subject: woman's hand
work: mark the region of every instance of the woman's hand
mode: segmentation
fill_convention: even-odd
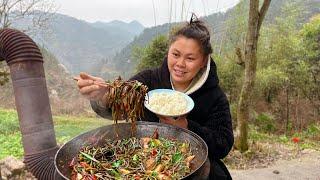
[[[160,120],[161,124],[162,123],[168,124],[180,127],[186,129],[188,129],[188,119],[187,121],[186,116],[181,116],[176,119],[170,118],[171,117],[158,116]]]
[[[80,93],[90,100],[98,101],[101,100],[106,92],[106,87],[104,87],[93,82],[103,82],[105,81],[101,78],[92,76],[85,73],[80,73],[80,78],[79,78],[77,83]]]

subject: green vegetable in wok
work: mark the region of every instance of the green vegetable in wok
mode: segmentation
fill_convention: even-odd
[[[191,166],[190,164],[194,157],[192,153],[188,142],[182,142],[170,139],[160,138],[159,139],[147,137],[139,138],[134,137],[125,139],[113,141],[109,140],[101,147],[88,146],[81,149],[78,155],[70,166],[72,169],[72,174],[71,179],[122,179],[126,180],[137,179],[180,179],[191,173]]]

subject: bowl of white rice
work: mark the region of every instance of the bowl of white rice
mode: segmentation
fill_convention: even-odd
[[[181,92],[170,89],[154,89],[156,90],[149,91],[146,96],[144,104],[146,108],[150,110],[152,112],[158,115],[169,117],[177,117],[182,116],[187,114],[193,109],[194,105],[194,103],[192,99],[187,95]]]

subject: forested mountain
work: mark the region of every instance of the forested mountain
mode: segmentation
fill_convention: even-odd
[[[94,23],[91,24],[95,27],[104,29],[108,31],[117,31],[122,34],[128,36],[129,39],[139,34],[143,31],[144,27],[145,26],[141,25],[138,21],[131,21],[130,23],[126,23],[118,20],[113,20],[115,21],[108,22],[104,22],[98,21]]]
[[[269,132],[292,133],[302,129],[313,123],[319,123],[320,107],[320,53],[319,49],[320,19],[320,0],[291,0],[273,1],[259,32],[259,38],[256,57],[256,71],[248,71],[248,63],[250,67],[250,58],[248,54],[251,44],[247,44],[246,40],[248,19],[248,1],[243,0],[233,8],[224,13],[214,14],[204,18],[212,32],[212,43],[214,51],[212,55],[217,66],[220,86],[227,95],[231,109],[234,128],[239,125],[237,121],[240,95],[245,91],[242,87],[248,83],[244,77],[249,74],[253,76],[254,82],[250,99],[252,108],[246,121],[259,126]],[[161,26],[145,29],[143,33],[117,55],[115,60],[116,66],[121,70],[120,74],[127,79],[135,69],[137,63],[139,69],[154,68],[161,64],[163,56],[166,52],[167,41],[166,37],[170,25],[166,24]],[[163,34],[165,36],[157,36]]]
[[[106,23],[100,22],[90,23],[68,16],[60,14],[54,14],[45,32],[43,33],[31,34],[31,37],[39,44],[47,49],[55,55],[60,63],[64,65],[67,69],[67,70],[73,74],[77,74],[81,71],[85,71],[94,74],[100,71],[101,64],[107,64],[114,55],[118,51],[134,39],[133,38],[141,32],[144,27],[139,22],[135,21],[128,23],[117,21]],[[18,29],[26,24],[33,23],[27,19],[22,19],[17,22],[13,22]]]
[[[158,35],[163,34],[168,34],[169,28],[177,24],[164,24],[156,27],[146,28],[137,38],[116,54],[113,61],[116,68],[120,74],[126,74],[124,75],[129,76],[128,74],[132,73],[136,65],[135,62],[131,61],[131,55],[132,49],[136,46],[144,46],[149,43],[152,39]],[[244,5],[239,4],[223,13],[215,13],[208,16],[201,18],[206,22],[207,22],[212,33],[212,44],[216,52],[217,51],[221,50],[221,38],[228,37],[228,31],[234,31],[235,28],[238,28],[239,24],[229,24],[234,22],[229,18],[233,18],[232,14],[239,13],[236,11],[249,12],[246,10],[248,1],[243,1]],[[320,12],[320,0],[294,0],[290,1],[286,0],[276,0],[271,2],[264,24],[268,25],[273,23],[276,18],[283,16],[281,9],[289,3],[298,2],[298,5],[301,10],[301,23],[305,22],[313,15]]]

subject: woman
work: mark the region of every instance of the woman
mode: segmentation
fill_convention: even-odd
[[[220,159],[224,158],[228,154],[232,147],[234,140],[229,105],[228,101],[224,93],[219,86],[215,63],[209,58],[212,52],[212,48],[210,42],[210,34],[207,28],[201,20],[191,18],[191,21],[175,32],[169,39],[169,47],[167,57],[165,57],[161,66],[155,69],[142,71],[129,80],[137,80],[148,86],[149,90],[157,89],[161,88],[172,89],[188,94],[195,102],[194,109],[186,116],[180,117],[176,120],[168,117],[159,117],[145,108],[145,115],[142,120],[149,121],[159,122],[173,125],[193,131],[204,139],[208,146],[209,150],[209,157],[211,164],[210,179],[232,179],[226,167]],[[82,79],[77,82],[81,93],[90,99],[93,110],[98,114],[106,118],[110,118],[110,112],[107,108],[103,106],[103,95],[106,93],[104,88],[93,84],[93,81],[103,81],[103,79],[95,77],[83,73],[79,75]]]

